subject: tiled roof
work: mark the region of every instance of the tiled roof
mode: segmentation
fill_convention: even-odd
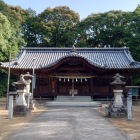
[[[39,47],[34,48],[30,47],[30,48],[27,47],[22,49],[21,50],[17,58],[12,61],[11,62],[11,68],[20,69],[32,69],[34,65],[34,67],[35,69],[46,68],[53,66],[62,60],[68,57],[76,57],[81,58],[85,60],[92,65],[98,67],[105,69],[135,69],[140,68],[140,63],[135,61],[132,57],[130,52],[129,52],[128,48],[76,48],[76,51],[74,52],[70,49],[72,48],[46,48],[48,47],[38,48]],[[4,63],[2,63],[1,67],[3,68],[7,68],[9,65],[8,61]],[[34,59],[34,63],[33,61]]]

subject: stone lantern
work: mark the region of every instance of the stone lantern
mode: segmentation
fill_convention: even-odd
[[[31,97],[30,87],[31,79],[34,77],[28,73],[30,72],[27,72],[24,76],[24,78],[26,81],[27,82],[26,87],[26,92],[25,96],[27,97],[27,107],[29,108],[30,101]]]
[[[124,86],[126,82],[122,82],[124,81],[120,80],[126,77],[122,76],[118,73],[113,77],[114,79],[114,81],[110,83],[110,84],[114,86],[114,91],[113,89],[114,95],[114,101],[111,103],[110,104],[108,108],[107,109],[107,116],[112,117],[126,117],[127,113],[126,107],[123,102],[122,98],[123,94],[122,96],[123,89],[123,85]]]
[[[29,113],[30,112],[27,106],[26,99],[25,101],[25,96],[26,90],[27,92],[26,85],[30,84],[26,81],[25,81],[23,73],[22,75],[21,73],[20,78],[17,82],[13,82],[13,84],[17,87],[17,91],[18,95],[15,106],[13,111],[13,115],[16,116],[26,116],[28,112]]]
[[[111,84],[112,85],[113,85],[115,89],[113,90],[114,94],[114,101],[113,105],[116,107],[120,107],[123,106],[122,95],[123,90],[122,86],[125,85],[126,82],[123,82],[121,79],[126,77],[122,76],[118,73],[113,77],[114,79],[113,83],[112,81]]]

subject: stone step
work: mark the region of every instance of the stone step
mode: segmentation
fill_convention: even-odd
[[[64,102],[50,101],[51,102],[46,102],[45,106],[48,107],[59,107],[63,106],[64,107],[101,107],[102,106],[101,102],[96,102],[98,101],[92,102]]]
[[[69,96],[57,96],[56,101],[59,102],[91,102],[91,97],[89,96],[73,96],[75,97]]]

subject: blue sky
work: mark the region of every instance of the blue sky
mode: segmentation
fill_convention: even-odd
[[[80,18],[82,19],[85,18],[92,13],[106,12],[112,10],[132,11],[136,8],[139,3],[140,5],[140,0],[2,0],[6,3],[10,5],[17,6],[19,6],[25,9],[31,8],[37,12],[37,14],[42,12],[48,7],[55,8],[53,7],[60,6],[66,6],[70,7],[70,9],[75,11],[76,12],[80,14]]]

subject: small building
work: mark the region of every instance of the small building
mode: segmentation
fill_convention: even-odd
[[[112,77],[117,73],[119,73],[125,77],[126,85],[131,85],[131,78],[132,74],[140,71],[140,63],[135,61],[132,56],[128,48],[75,48],[74,46],[71,48],[52,48],[44,47],[40,48],[36,47],[32,47],[28,48],[28,47],[21,49],[17,58],[11,61],[10,65],[11,73],[18,75],[28,73],[26,72],[35,73],[34,80],[34,84],[35,86],[33,96],[36,98],[57,97],[55,96],[62,95],[69,96],[72,90],[75,90],[75,93],[79,96],[90,96],[94,98],[109,97],[113,97],[113,87],[109,84],[113,80]],[[6,62],[1,65],[2,69],[8,70],[9,64],[10,63]]]

